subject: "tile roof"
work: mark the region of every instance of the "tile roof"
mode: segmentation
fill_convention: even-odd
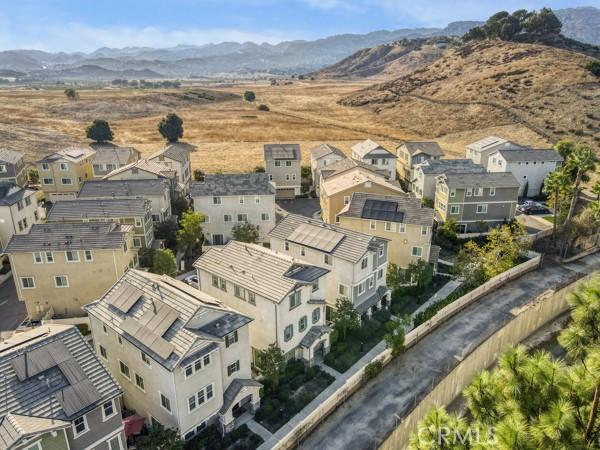
[[[119,166],[129,164],[131,160],[135,161],[139,159],[140,153],[139,151],[132,147],[121,147],[111,144],[91,144],[91,146],[96,152],[92,159],[92,164],[113,164],[117,163]]]
[[[29,189],[25,189],[13,183],[9,182],[0,182],[0,206],[8,206],[12,205],[25,198],[31,195],[34,195],[36,191]]]
[[[327,177],[323,182],[321,188],[327,195],[333,195],[347,190],[355,186],[362,185],[369,182],[388,188],[390,191],[394,191],[400,193],[405,193],[398,184],[390,182],[386,177],[372,171],[357,166],[350,170],[338,174],[334,176]]]
[[[514,147],[519,148],[519,145],[505,139],[494,136],[490,136],[480,140],[467,145],[466,147],[479,152],[484,151],[492,147],[500,145],[505,145],[505,147]]]
[[[2,148],[0,148],[0,161],[12,164],[16,164],[17,163],[23,158],[23,154],[19,152],[8,149]]]
[[[152,161],[145,159],[142,159],[116,169],[103,177],[103,179],[109,179],[114,176],[125,172],[132,169],[136,169],[139,171],[143,171],[160,177],[169,178],[174,178],[176,171],[163,164]]]
[[[195,182],[191,184],[190,192],[192,197],[209,196],[253,195],[275,195],[275,187],[269,180],[269,175],[266,173],[244,173],[242,174],[215,174],[205,175],[203,182]]]
[[[219,414],[225,414],[233,404],[233,402],[242,389],[246,387],[254,387],[261,388],[263,385],[257,381],[252,379],[241,379],[237,378],[233,380],[225,391],[223,397],[223,404],[219,411]]]
[[[450,187],[456,188],[475,187],[517,188],[520,186],[518,181],[512,173],[508,172],[488,172],[490,173],[472,174],[456,174],[452,173],[438,176],[443,179],[444,179],[446,184]]]
[[[126,272],[120,280],[100,299],[85,306],[85,310],[142,350],[168,370],[172,370],[193,354],[216,342],[222,342],[222,331],[230,332],[249,323],[252,319],[242,315],[203,292],[171,277],[133,269]],[[125,302],[120,301],[124,295],[129,299]]]
[[[510,162],[547,161],[552,161],[561,162],[565,160],[559,153],[552,149],[541,149],[524,148],[520,149],[502,149],[498,151],[506,161]]]
[[[331,154],[334,154],[343,158],[347,158],[344,152],[338,148],[329,144],[325,143],[312,148],[310,151],[311,155],[316,159],[318,159]]]
[[[58,222],[54,223],[33,224],[28,234],[13,235],[5,250],[7,254],[23,252],[52,251],[81,250],[108,249],[115,249],[122,248],[126,239],[126,235],[132,230],[132,226],[113,223],[100,222],[88,223],[71,223]]]
[[[389,196],[376,194],[360,193],[354,193],[349,204],[345,210],[339,214],[340,216],[379,220],[412,224],[432,226],[435,211],[431,208],[423,207],[421,200],[411,194],[407,194],[396,196]],[[374,205],[373,202],[380,202]]]
[[[393,153],[383,147],[379,144],[369,139],[365,140],[352,146],[352,151],[357,154],[361,157],[364,157],[373,150],[378,149],[384,150],[393,155]]]
[[[77,198],[93,198],[132,197],[163,196],[170,188],[170,184],[168,180],[162,179],[137,179],[133,180],[94,180],[84,181]]]
[[[352,159],[346,158],[324,167],[320,169],[320,173],[323,180],[335,176],[353,169],[357,167],[361,168],[382,176],[388,178],[387,174],[388,172],[384,170],[380,170],[376,169],[373,165]]]
[[[331,328],[325,325],[313,325],[309,330],[302,339],[299,345],[304,348],[310,348],[314,343],[318,339],[325,334],[329,333],[333,330]]]
[[[25,442],[28,438],[42,434],[66,428],[71,426],[70,422],[56,419],[35,417],[10,413],[0,419],[0,448],[6,449],[10,449],[20,444]]]
[[[189,153],[196,150],[196,146],[186,143],[177,142],[175,143],[170,143],[164,148],[157,151],[147,158],[150,160],[152,160],[161,156],[183,163],[189,161],[190,157]]]
[[[94,155],[96,151],[89,147],[70,147],[58,151],[45,157],[37,162],[51,162],[55,161],[64,160],[71,162],[79,162],[83,159]]]
[[[369,308],[370,308],[380,302],[390,289],[384,286],[379,286],[374,294],[369,297],[357,305],[355,305],[355,309],[359,314],[363,314],[367,312]]]
[[[432,159],[416,165],[416,167],[420,168],[423,173],[430,174],[459,173],[485,173],[486,171],[484,167],[478,164],[476,164],[470,159]]]
[[[92,199],[88,198],[86,199],[64,200],[56,201],[50,210],[47,214],[47,221],[60,221],[77,220],[91,218],[111,218],[134,217],[141,217],[145,216],[150,204],[147,200],[139,198],[122,198]]]
[[[309,264],[295,259],[287,255],[273,251],[258,245],[242,243],[237,241],[229,241],[225,246],[218,248],[212,247],[196,260],[194,267],[216,275],[250,290],[272,301],[279,303],[285,298],[287,294],[299,285],[307,284],[313,281],[305,281],[293,276],[298,269],[315,267]],[[317,272],[319,276],[325,275],[329,270]]]
[[[328,253],[334,256],[354,263],[359,261],[368,250],[386,240],[330,224],[326,224],[320,220],[308,218],[304,216],[289,214],[269,232],[269,236],[275,238],[283,240],[287,240],[292,236],[296,229],[303,225],[309,225],[318,229],[320,228],[341,234],[343,237],[336,246]]]
[[[265,160],[301,160],[301,153],[299,144],[264,144],[264,154]]]
[[[0,417],[9,413],[44,418],[54,418],[62,420],[71,420],[122,394],[122,390],[76,327],[56,324],[47,324],[16,335],[0,343],[0,373],[4,374],[0,387]],[[36,375],[29,376],[36,369],[43,369]],[[81,386],[85,386],[85,391],[81,391]]]
[[[400,147],[404,146],[410,155],[420,154],[424,154],[432,156],[443,156],[444,152],[436,141],[407,141],[402,144],[398,145]]]

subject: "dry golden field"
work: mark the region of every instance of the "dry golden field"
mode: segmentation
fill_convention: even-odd
[[[444,134],[444,123],[427,123],[432,120],[423,116],[421,129],[404,127],[399,123],[379,120],[377,112],[367,108],[358,108],[339,105],[338,100],[368,86],[370,82],[350,81],[295,81],[292,85],[244,84],[224,86],[185,86],[177,90],[141,90],[125,89],[79,90],[80,100],[68,101],[61,90],[0,90],[0,146],[25,152],[31,161],[68,144],[86,144],[84,128],[95,118],[108,119],[115,134],[115,143],[134,146],[147,155],[162,146],[162,139],[157,130],[158,121],[167,111],[177,112],[184,120],[184,141],[195,144],[199,149],[193,156],[193,167],[209,172],[219,171],[232,172],[247,171],[262,163],[262,145],[269,142],[300,142],[305,164],[309,161],[309,149],[316,144],[328,142],[348,152],[354,143],[370,137],[391,148],[403,139],[437,139],[452,157],[463,156],[465,144],[491,134],[506,136],[523,144],[546,145],[546,140],[524,126],[507,123],[497,126]],[[240,95],[246,90],[253,90],[257,96],[255,104],[244,102]],[[271,112],[258,112],[255,106],[263,102],[270,107]],[[429,135],[429,130],[436,130],[436,135]]]

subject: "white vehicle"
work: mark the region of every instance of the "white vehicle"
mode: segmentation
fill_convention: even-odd
[[[198,287],[198,278],[197,274],[192,274],[194,275],[190,275],[184,278],[184,281],[188,284],[195,287]]]

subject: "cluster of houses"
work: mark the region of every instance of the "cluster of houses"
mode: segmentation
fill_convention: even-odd
[[[329,351],[329,318],[338,297],[346,297],[363,319],[389,305],[391,292],[385,280],[390,262],[405,269],[419,260],[436,266],[440,249],[431,243],[436,224],[454,218],[460,231],[468,232],[514,219],[518,197],[539,194],[544,178],[563,161],[555,151],[526,148],[493,136],[467,146],[466,159],[443,159],[444,152],[436,142],[405,142],[392,151],[369,139],[354,146],[350,156],[332,145],[322,144],[310,150],[311,187],[322,207],[320,218],[293,214],[277,217],[275,200],[295,198],[302,193],[301,150],[299,144],[268,144],[264,146],[264,172],[237,174],[207,174],[192,182],[191,144],[172,143],[145,159],[133,148],[102,144],[61,150],[36,162],[41,190],[28,188],[22,154],[0,149],[0,248],[9,260],[19,299],[25,303],[29,318],[43,325],[17,333],[0,344],[0,366],[5,377],[0,386],[0,447],[33,450],[53,448],[120,450],[126,448],[126,438],[144,423],[177,429],[183,439],[190,439],[212,424],[225,433],[233,428],[241,411],[254,412],[260,407],[259,352],[275,343],[287,358],[301,359],[311,366]],[[158,247],[154,227],[172,217],[172,200],[185,197],[202,216],[205,249],[194,265],[198,286],[140,269],[139,250]],[[259,228],[258,243],[245,243],[234,240],[234,226],[248,222]],[[60,321],[84,317],[90,323],[92,348],[77,329]],[[42,195],[51,207],[41,207]]]

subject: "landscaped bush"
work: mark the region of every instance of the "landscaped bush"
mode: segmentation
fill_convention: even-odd
[[[216,426],[210,426],[185,444],[185,450],[223,450],[238,449],[253,450],[257,448],[263,443],[263,439],[259,436],[255,434],[244,424],[222,437]]]
[[[366,381],[370,380],[376,377],[383,369],[383,365],[381,361],[377,360],[370,363],[365,366],[364,375],[365,382]]]

